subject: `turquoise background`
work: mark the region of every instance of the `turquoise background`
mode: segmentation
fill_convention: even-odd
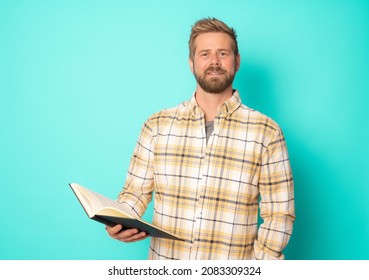
[[[0,184],[0,259],[146,259],[149,241],[126,244],[110,239],[101,224],[88,220],[67,183],[77,182],[114,199],[123,185],[130,158],[142,125],[148,116],[161,109],[174,106],[190,98],[195,88],[195,81],[188,67],[188,41],[191,25],[199,18],[213,16],[221,19],[237,30],[242,63],[235,82],[244,103],[268,115],[277,121],[285,132],[294,173],[297,216],[293,235],[285,252],[287,259],[369,259],[369,202],[368,150],[369,42],[369,1],[342,0],[266,1],[120,1],[116,0],[10,1],[0,0]],[[151,220],[151,215],[147,212],[144,219]]]

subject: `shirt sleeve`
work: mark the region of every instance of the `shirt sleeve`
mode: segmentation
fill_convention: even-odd
[[[154,159],[153,144],[154,138],[152,133],[153,129],[150,125],[150,119],[143,126],[130,163],[125,184],[123,189],[118,196],[118,202],[122,203],[127,208],[131,209],[131,214],[140,217],[143,215],[152,198],[152,194],[154,187],[154,182],[153,167]]]
[[[269,260],[276,259],[284,259],[283,250],[286,246],[290,238],[292,231],[295,218],[294,197],[294,188],[292,174],[285,139],[283,133],[279,127],[272,138],[262,155],[261,172],[259,182],[260,198],[260,215],[263,221],[259,228],[257,238],[254,243],[255,259],[265,259]]]

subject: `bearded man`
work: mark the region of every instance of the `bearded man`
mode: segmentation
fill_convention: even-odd
[[[189,43],[189,66],[197,81],[196,89],[190,100],[170,109],[163,110],[151,116],[144,124],[129,167],[126,183],[118,198],[119,202],[126,206],[133,215],[142,216],[154,195],[153,223],[158,226],[179,236],[182,240],[176,240],[152,237],[149,250],[149,259],[209,260],[214,259],[284,259],[283,251],[290,238],[295,217],[293,180],[284,136],[278,124],[270,118],[242,104],[239,93],[232,85],[236,74],[240,66],[240,58],[235,30],[216,18],[206,18],[196,22],[192,28]],[[106,228],[111,237],[124,242],[138,241],[146,238],[147,234],[136,229],[122,230],[121,224]],[[258,210],[264,222],[258,227]]]

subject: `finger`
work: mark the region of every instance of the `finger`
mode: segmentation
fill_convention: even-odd
[[[125,243],[140,241],[146,238],[147,238],[148,234],[147,236],[146,232],[138,232],[138,233],[125,237],[125,236],[117,239],[121,241],[123,242],[127,242]]]
[[[107,226],[106,225],[106,229],[109,235],[112,236],[113,236],[119,233],[122,229],[122,225],[118,224],[113,227]]]
[[[140,233],[139,232],[139,230],[135,228],[131,228],[133,229],[129,229],[123,230],[114,235],[114,238],[119,239],[125,239],[130,238],[136,234]]]

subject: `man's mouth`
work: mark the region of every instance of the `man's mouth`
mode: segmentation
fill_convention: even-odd
[[[225,73],[225,71],[217,69],[215,70],[216,69],[213,69],[206,71],[206,74],[209,75],[220,75]]]
[[[211,66],[207,69],[206,69],[205,73],[208,75],[220,75],[225,73],[226,71],[220,67],[215,67]]]

